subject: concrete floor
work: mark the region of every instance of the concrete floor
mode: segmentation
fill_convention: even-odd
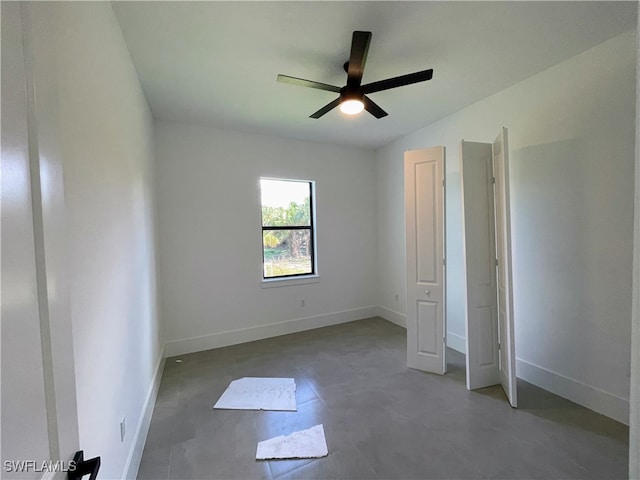
[[[307,479],[457,479],[468,478],[611,479],[628,477],[628,427],[526,383],[518,380],[519,409],[511,409],[499,386],[470,392],[465,389],[464,355],[448,350],[449,372],[443,377],[406,368],[406,331],[378,317],[300,333],[167,359],[139,473],[138,479]],[[232,380],[246,376],[294,377],[297,385],[298,412],[279,412],[212,410],[212,406]],[[328,457],[313,460],[255,461],[256,442],[309,427],[323,423],[329,451]]]

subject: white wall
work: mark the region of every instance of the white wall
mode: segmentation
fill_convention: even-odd
[[[404,316],[405,289],[402,158],[404,150],[442,144],[447,147],[447,220],[449,341],[464,338],[464,289],[463,285],[459,161],[459,140],[491,142],[504,124],[510,130],[512,220],[516,337],[519,376],[620,420],[628,421],[632,254],[635,58],[635,33],[630,31],[378,150],[378,246],[379,298],[382,306]],[[393,294],[399,293],[400,302],[393,301]]]
[[[102,462],[99,478],[118,479],[135,475],[146,433],[146,423],[152,407],[156,376],[161,360],[159,323],[157,317],[154,258],[152,181],[153,145],[152,118],[110,3],[53,2],[29,5],[35,25],[33,44],[50,44],[53,57],[36,54],[34,58],[38,102],[46,107],[39,110],[39,128],[55,128],[63,161],[69,262],[69,277],[79,436],[79,444],[87,457],[101,456]],[[126,418],[126,436],[122,443],[120,437],[120,420]]]
[[[374,191],[375,159],[370,151],[236,132],[177,123],[157,122],[156,130],[158,222],[162,312],[168,355],[200,350],[374,315],[376,276],[375,196]],[[261,288],[261,218],[259,180],[260,176],[314,180],[316,185],[318,283],[274,288]],[[304,298],[306,307],[299,306]]]

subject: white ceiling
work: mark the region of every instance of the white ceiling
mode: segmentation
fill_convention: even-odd
[[[287,2],[163,2],[112,2],[154,118],[183,121],[252,132],[339,144],[376,148],[428,124],[634,27],[636,2],[333,2],[325,1]],[[334,93],[275,82],[278,73],[343,86],[347,77],[341,67],[349,55],[352,31],[365,29],[373,33],[362,83],[371,82],[433,67],[433,80],[370,95],[390,116],[377,120],[366,112],[355,117],[344,116],[337,108],[317,121],[308,116],[337,97]]]

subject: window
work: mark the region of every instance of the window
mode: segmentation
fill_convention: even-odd
[[[315,255],[313,205],[314,182],[306,181],[260,178],[262,206],[263,279],[269,279],[291,277],[315,274]]]

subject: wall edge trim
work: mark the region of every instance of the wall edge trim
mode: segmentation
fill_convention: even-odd
[[[164,354],[165,346],[163,345],[160,350],[159,358],[156,367],[154,376],[148,391],[136,429],[134,437],[131,443],[131,447],[126,461],[123,473],[123,478],[126,479],[136,480],[151,421],[160,385],[165,363],[165,358]]]
[[[377,316],[406,329],[407,328],[406,315],[403,314],[383,306],[377,305]]]
[[[593,386],[565,376],[519,358],[517,358],[517,377],[571,401],[629,426],[629,400]]]
[[[190,353],[229,346],[314,329],[378,316],[378,310],[376,306],[368,306],[357,308],[289,320],[251,327],[171,341],[166,343],[164,352],[165,358]]]
[[[448,347],[461,353],[466,355],[466,337],[447,331],[447,341],[446,343]]]

